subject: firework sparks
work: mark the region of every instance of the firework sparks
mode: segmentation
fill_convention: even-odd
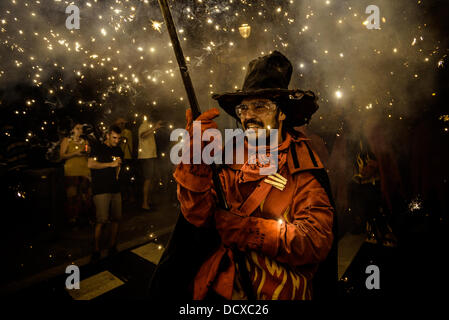
[[[152,24],[152,28],[157,31],[161,33],[162,24],[164,23],[161,22],[152,20],[151,22]]]

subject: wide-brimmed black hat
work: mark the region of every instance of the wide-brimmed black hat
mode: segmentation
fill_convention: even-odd
[[[277,102],[282,112],[286,114],[286,121],[293,126],[299,126],[309,122],[312,115],[318,108],[315,95],[312,91],[305,91],[298,89],[288,89],[292,73],[292,64],[282,53],[275,51],[270,54],[252,60],[249,64],[242,89],[234,92],[229,92],[221,94],[215,94],[211,97],[219,102],[220,107],[233,117],[239,119],[235,112],[235,106],[241,103],[244,98],[253,97],[267,98]]]

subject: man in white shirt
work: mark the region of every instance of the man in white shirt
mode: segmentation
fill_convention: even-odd
[[[143,190],[143,198],[142,209],[150,210],[149,203],[149,196],[151,184],[151,181],[155,176],[157,154],[155,136],[156,130],[160,128],[161,123],[159,122],[155,125],[149,122],[147,116],[144,116],[144,120],[140,126],[138,132],[139,141],[138,158],[140,160],[142,167],[142,171],[144,179]]]

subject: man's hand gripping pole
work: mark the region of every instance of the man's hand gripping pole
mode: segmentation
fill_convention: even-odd
[[[196,119],[201,113],[188,70],[183,53],[169,7],[167,0],[158,0],[171,40],[174,51],[188,98],[194,119]],[[227,210],[229,209],[218,174],[218,169],[215,164],[211,164],[213,182],[218,199],[218,206],[223,209]]]

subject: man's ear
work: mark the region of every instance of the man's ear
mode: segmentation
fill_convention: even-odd
[[[286,115],[281,111],[279,111],[278,120],[282,120],[282,121],[286,119]]]

